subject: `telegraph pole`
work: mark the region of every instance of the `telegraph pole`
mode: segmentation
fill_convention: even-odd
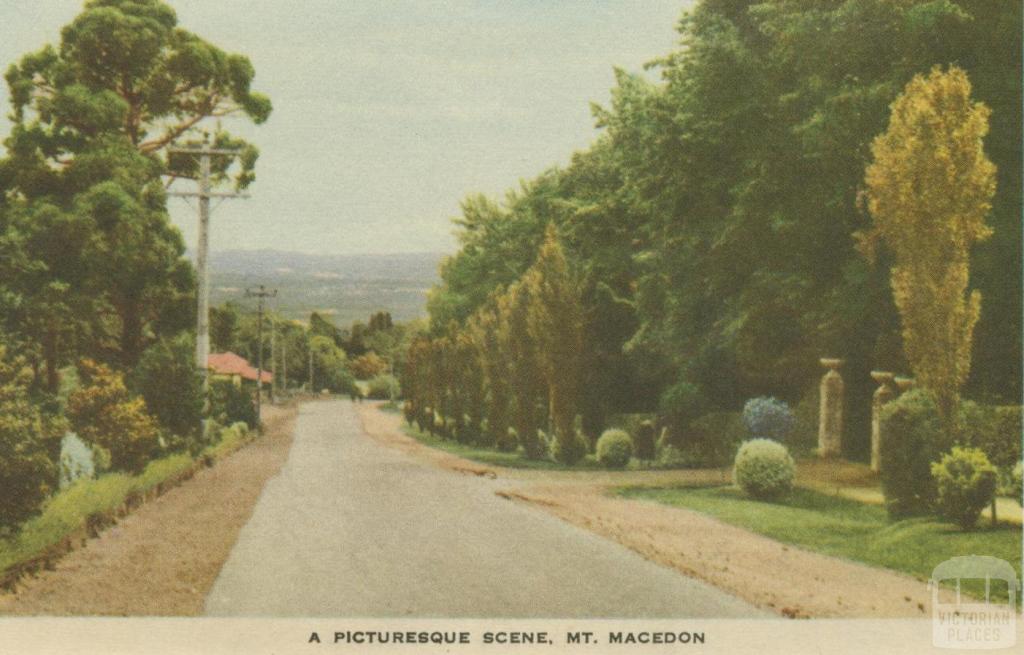
[[[288,387],[287,376],[287,331],[286,329],[282,337],[281,361],[282,367],[282,378],[283,392],[287,400]]]
[[[200,169],[197,192],[170,192],[169,196],[187,198],[198,198],[199,210],[198,241],[196,255],[196,265],[198,276],[198,294],[196,350],[196,366],[202,376],[204,389],[208,389],[209,321],[209,289],[208,248],[210,209],[210,198],[249,198],[248,194],[229,192],[215,192],[211,190],[211,156],[217,155],[234,157],[238,155],[238,149],[225,149],[211,148],[205,143],[199,147],[168,148],[168,153],[193,154],[199,157]]]
[[[271,316],[271,368],[272,372],[271,395],[271,402],[276,404],[277,398],[277,389],[278,385],[277,378],[277,362],[276,327],[276,320]]]
[[[277,294],[277,290],[267,290],[264,285],[260,285],[256,290],[251,289],[247,289],[245,293],[246,297],[256,297],[258,300],[258,351],[257,356],[258,364],[256,406],[257,420],[261,421],[262,387],[263,357],[263,346],[262,337],[264,302],[266,298],[275,297]]]

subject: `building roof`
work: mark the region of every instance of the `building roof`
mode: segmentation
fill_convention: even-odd
[[[208,356],[208,367],[214,374],[225,375],[238,375],[243,379],[257,381],[257,369],[249,364],[247,360],[232,352],[212,353]],[[268,383],[272,382],[273,376],[269,371],[262,371],[262,381]]]

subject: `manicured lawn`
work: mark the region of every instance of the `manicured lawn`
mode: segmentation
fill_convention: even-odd
[[[480,463],[511,468],[553,470],[592,470],[596,469],[605,470],[596,460],[593,455],[587,455],[583,460],[572,466],[567,466],[551,460],[532,460],[525,457],[521,451],[509,452],[503,452],[490,448],[464,444],[434,436],[403,423],[405,433],[426,445]]]
[[[1022,532],[1019,526],[1007,525],[992,527],[983,519],[975,531],[963,532],[953,525],[926,518],[890,522],[882,507],[798,487],[787,499],[776,502],[762,502],[749,499],[736,487],[707,488],[621,489],[617,492],[625,497],[645,499],[701,512],[780,541],[807,549],[904,572],[926,581],[936,565],[949,558],[962,555],[988,555],[1008,561],[1021,573]],[[983,583],[979,586],[965,586],[966,592],[983,594]],[[1005,597],[1006,589],[993,587],[993,591]]]

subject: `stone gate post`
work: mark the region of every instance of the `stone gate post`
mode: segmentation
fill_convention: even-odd
[[[873,395],[872,404],[871,435],[871,470],[877,473],[880,469],[881,461],[880,449],[883,438],[880,413],[884,405],[895,398],[898,394],[894,381],[894,373],[882,371],[872,371],[870,375],[875,382],[879,385]]]
[[[845,361],[837,358],[822,358],[819,363],[828,369],[827,373],[823,376],[820,387],[820,409],[819,418],[818,449],[820,457],[832,457],[841,455],[841,447],[843,423],[843,401],[844,383],[838,371]]]

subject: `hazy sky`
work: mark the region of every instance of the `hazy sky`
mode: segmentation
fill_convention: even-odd
[[[589,102],[606,103],[615,65],[631,70],[671,50],[677,42],[676,22],[692,0],[534,0],[457,2],[320,0],[170,0],[181,25],[227,50],[249,55],[257,72],[254,87],[271,96],[275,109],[268,123],[255,129],[235,119],[225,127],[254,141],[262,150],[251,199],[224,202],[215,212],[211,241],[213,250],[271,248],[317,253],[367,253],[453,250],[451,216],[457,214],[459,200],[471,191],[497,194],[552,165],[566,163],[574,150],[585,148],[594,138]],[[59,39],[59,29],[80,11],[82,0],[1,0],[3,24],[0,40],[0,63],[4,68],[24,53]],[[171,200],[171,216],[193,248],[196,216],[183,200]],[[1,85],[0,101],[7,108],[6,85]],[[6,135],[10,125],[0,118],[0,133]]]

